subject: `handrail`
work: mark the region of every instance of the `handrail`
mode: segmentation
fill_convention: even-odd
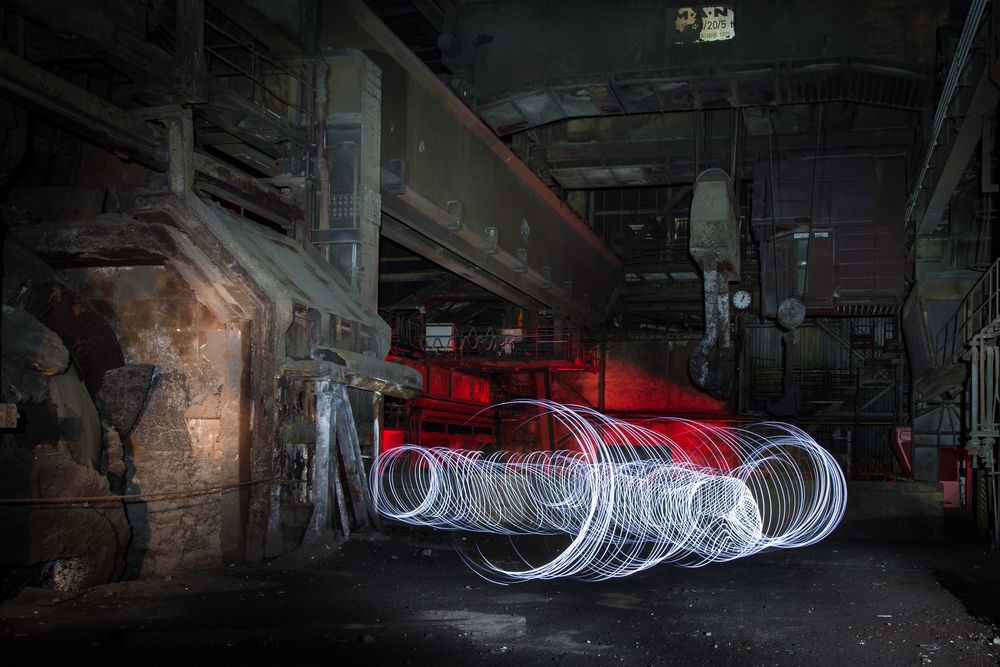
[[[566,327],[559,331],[550,326],[505,328],[484,326],[480,327],[464,326],[447,330],[448,324],[425,325],[403,317],[396,316],[388,318],[393,329],[393,345],[403,349],[418,350],[426,354],[437,356],[480,357],[526,357],[571,360],[577,358],[587,361],[593,355],[577,329]],[[444,327],[444,331],[437,333],[427,332],[426,326]]]
[[[424,351],[435,353],[456,353],[460,355],[485,356],[562,356],[577,351],[579,340],[575,330],[565,329],[557,333],[554,327],[517,328],[471,327],[462,327],[452,333],[437,336],[425,334]]]
[[[956,360],[964,351],[974,336],[979,335],[991,336],[1000,333],[1000,259],[997,259],[990,267],[965,297],[954,314],[936,334],[936,360],[940,364]]]
[[[249,100],[274,113],[269,102],[272,100],[301,115],[301,125],[307,125],[312,111],[312,98],[314,94],[312,82],[301,72],[281,61],[268,56],[262,42],[249,30],[228,17],[238,29],[246,34],[246,41],[228,30],[222,25],[206,16],[203,20],[206,37],[203,45],[207,65],[214,61],[220,63],[230,70],[229,74],[215,73],[220,77],[234,76],[246,79],[250,86]],[[268,85],[267,77],[284,77],[295,81],[301,89],[304,101],[296,101]],[[224,55],[222,51],[234,49],[244,53],[249,60],[248,67],[237,63],[234,58]],[[228,41],[213,44],[208,35],[220,37]],[[220,8],[212,7],[216,11],[225,16]],[[273,71],[266,71],[269,66]]]

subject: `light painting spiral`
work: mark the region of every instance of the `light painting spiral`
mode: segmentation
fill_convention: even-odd
[[[379,515],[413,525],[507,536],[566,535],[570,543],[556,555],[540,563],[516,551],[516,566],[498,562],[481,553],[463,555],[467,563],[484,578],[500,583],[561,577],[595,580],[626,576],[664,562],[693,567],[744,557],[766,549],[804,547],[829,536],[842,519],[846,504],[846,481],[834,457],[801,429],[773,421],[740,428],[676,419],[651,420],[639,425],[610,417],[585,407],[522,399],[493,407],[523,406],[537,411],[533,419],[552,418],[569,448],[525,453],[472,451],[404,445],[379,454],[370,476],[373,504]]]

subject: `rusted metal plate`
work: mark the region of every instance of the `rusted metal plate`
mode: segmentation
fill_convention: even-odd
[[[359,440],[351,406],[344,385],[334,385],[332,389],[333,395],[333,413],[330,418],[335,422],[337,447],[346,479],[355,521],[358,527],[363,528],[373,525],[373,521],[377,521],[377,516],[369,508],[370,501],[366,473],[361,456]]]
[[[152,383],[155,366],[148,364],[131,364],[108,370],[104,375],[101,388],[97,395],[99,406],[103,403],[103,412],[122,438],[126,437],[137,421]]]
[[[22,307],[59,335],[69,349],[89,391],[94,395],[101,389],[105,373],[124,364],[123,354],[114,330],[92,304],[59,281],[53,280],[33,284],[23,298]]]
[[[16,404],[12,403],[2,403],[0,406],[0,429],[11,429],[16,428],[19,415]]]
[[[902,160],[869,156],[836,157],[813,160],[786,160],[770,165],[764,161],[755,166],[753,205],[754,236],[758,239],[763,291],[763,315],[773,317],[780,302],[789,297],[802,298],[811,313],[856,314],[894,313],[902,304],[905,287],[905,240],[901,224],[903,181]]]

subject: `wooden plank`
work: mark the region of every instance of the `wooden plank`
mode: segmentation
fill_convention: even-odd
[[[358,473],[362,490],[363,488],[367,514],[370,524],[378,530],[382,530],[380,518],[374,509],[370,494],[370,487],[360,447],[360,442],[357,435],[358,431],[353,411],[349,411],[350,431],[353,435],[353,446],[358,463]],[[347,385],[343,387],[344,397],[348,402],[347,404],[350,409]]]
[[[340,479],[339,464],[336,457],[332,457],[330,463],[331,467],[337,466],[330,471],[330,483],[331,497],[333,498],[336,508],[336,518],[339,525],[340,530],[345,540],[349,538],[351,531],[350,519],[347,507],[342,484]]]
[[[357,436],[358,430],[354,419],[353,412],[350,413],[351,431],[354,434],[353,443],[359,465],[358,470],[362,489],[363,487],[367,513],[370,523],[377,530],[382,530],[382,524],[379,516],[375,510],[371,498],[368,477],[360,447],[360,443]],[[380,436],[377,432],[374,436],[376,440],[373,450],[377,451]],[[346,384],[344,388],[345,399],[347,398],[348,390]],[[375,396],[381,396],[380,392],[375,392]]]
[[[337,385],[332,389],[336,418],[337,444],[347,478],[347,484],[351,497],[356,524],[362,528],[371,526],[368,497],[368,490],[353,413],[347,395],[346,385]]]
[[[312,463],[310,501],[313,506],[313,515],[308,528],[305,542],[312,543],[323,540],[326,532],[331,527],[330,512],[331,497],[329,490],[332,464],[336,464],[331,445],[334,435],[332,426],[336,400],[335,395],[330,386],[332,381],[325,379],[314,382],[312,386],[315,397],[315,406],[314,417],[316,429],[315,444]]]

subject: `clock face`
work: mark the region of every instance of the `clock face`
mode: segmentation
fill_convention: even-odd
[[[738,290],[733,296],[732,301],[735,308],[739,310],[745,310],[751,305],[751,296],[749,292],[745,290]]]

